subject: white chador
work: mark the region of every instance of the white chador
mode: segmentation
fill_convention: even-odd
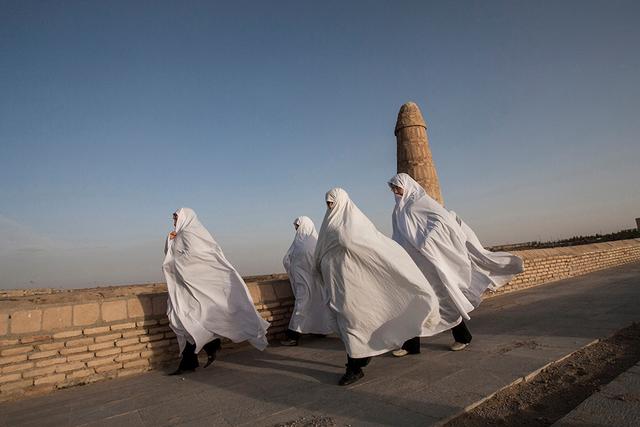
[[[407,174],[401,173],[393,177],[388,183],[403,189],[403,196],[396,195],[396,204],[393,214],[393,239],[402,245],[411,256],[432,285],[439,299],[443,331],[461,323],[462,318],[469,319],[468,313],[480,305],[483,292],[487,289],[495,290],[506,283],[523,270],[523,262],[519,257],[505,252],[491,252],[484,249],[474,232],[453,212],[446,209],[427,194],[421,186]]]
[[[176,213],[178,217],[175,229],[176,237],[172,240],[167,238],[166,253],[163,266],[169,296],[167,313],[171,327],[177,336],[181,353],[188,341],[196,346],[196,354],[206,344],[216,338],[225,337],[235,342],[248,341],[255,347],[262,351],[267,345],[266,333],[269,323],[262,319],[256,310],[246,285],[241,277],[225,257],[220,247],[207,230],[199,221],[194,211],[188,208],[181,208]]]
[[[305,216],[297,217],[293,224],[297,226],[295,238],[283,260],[283,265],[289,277],[295,298],[294,311],[289,322],[289,329],[297,332],[328,335],[333,332],[331,327],[332,323],[331,313],[321,288],[315,283],[313,275],[314,265],[314,256],[318,235],[311,219]]]
[[[395,242],[378,231],[374,225],[355,205],[344,190],[337,188],[327,192],[326,201],[334,203],[333,208],[327,210],[319,235],[315,256],[318,280],[322,281],[324,290],[328,295],[330,306],[335,317],[336,329],[345,345],[348,355],[355,359],[378,355],[397,348],[410,338],[433,335],[440,320],[437,298],[429,283],[403,248]]]

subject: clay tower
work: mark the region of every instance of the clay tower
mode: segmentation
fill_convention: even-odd
[[[408,174],[418,182],[427,192],[433,198],[444,206],[435,166],[433,161],[428,139],[426,125],[419,108],[414,102],[408,102],[400,108],[395,128],[395,133],[397,141],[397,173],[403,172]]]

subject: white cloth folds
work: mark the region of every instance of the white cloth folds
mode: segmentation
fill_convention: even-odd
[[[332,333],[332,320],[330,310],[323,295],[322,290],[316,283],[313,276],[314,266],[314,253],[318,235],[312,220],[306,216],[302,216],[295,219],[294,223],[297,227],[294,239],[283,260],[283,264],[289,278],[295,298],[294,310],[289,323],[289,329],[302,333],[322,334],[324,335]]]
[[[421,186],[407,174],[401,173],[394,176],[388,183],[403,189],[402,197],[396,196],[396,204],[393,214],[393,239],[403,246],[432,285],[439,299],[443,330],[459,324],[463,317],[469,320],[469,313],[480,304],[483,292],[487,289],[495,290],[506,283],[523,270],[523,262],[519,257],[505,252],[491,252],[484,249],[476,235],[453,211],[449,211],[429,196]]]
[[[374,225],[355,205],[344,190],[337,188],[327,192],[326,200],[334,203],[333,208],[327,210],[319,235],[315,253],[316,277],[326,293],[336,323],[335,328],[344,343],[349,356],[356,358],[374,356],[398,348],[408,339],[418,336],[429,336],[434,334],[440,321],[437,298],[428,282],[404,249],[395,242],[378,231]]]
[[[178,217],[175,229],[176,237],[172,240],[168,238],[163,268],[169,295],[167,313],[171,327],[177,336],[181,353],[187,341],[196,344],[196,354],[208,342],[218,337],[225,337],[235,342],[248,341],[255,347],[262,351],[267,345],[266,333],[269,323],[262,319],[256,310],[246,284],[238,273],[225,257],[220,247],[207,230],[199,221],[194,211],[188,208],[181,208],[176,213]]]

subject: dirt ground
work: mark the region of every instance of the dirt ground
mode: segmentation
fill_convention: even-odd
[[[549,426],[572,410],[588,397],[639,361],[640,357],[640,324],[636,323],[619,331],[612,336],[577,352],[570,357],[547,368],[529,382],[524,382],[504,390],[471,411],[447,423],[446,427],[503,426]]]
[[[298,419],[290,421],[286,423],[278,424],[273,427],[334,427],[337,425],[333,419],[329,417],[319,416],[312,416],[308,417],[302,417]]]

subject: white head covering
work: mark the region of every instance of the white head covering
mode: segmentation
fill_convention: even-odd
[[[389,184],[402,188],[404,192],[401,198],[397,199],[393,215],[393,238],[403,246],[433,285],[440,299],[441,315],[443,319],[454,323],[459,316],[469,318],[468,313],[480,304],[483,292],[488,288],[495,289],[507,282],[516,274],[522,271],[522,259],[507,253],[492,253],[483,248],[474,232],[453,211],[449,211],[428,195],[422,187],[407,174],[399,173],[389,180]],[[447,313],[452,304],[456,305]]]
[[[289,271],[291,261],[291,257],[294,252],[299,251],[312,246],[314,251],[317,240],[317,235],[318,235],[312,220],[306,216],[300,216],[294,220],[293,225],[297,226],[294,239],[283,259],[283,263],[285,270]]]
[[[167,239],[166,252],[163,268],[169,295],[167,313],[171,327],[177,336],[181,353],[188,341],[196,344],[196,353],[207,343],[217,337],[226,337],[235,342],[248,341],[257,348],[261,350],[267,346],[266,330],[270,323],[263,320],[257,312],[245,283],[241,277],[225,257],[220,247],[208,231],[199,221],[195,212],[187,207],[175,211],[178,216],[175,229],[176,235],[175,239]]]
[[[310,333],[326,335],[333,332],[331,314],[321,289],[314,279],[314,254],[318,235],[312,220],[308,217],[302,216],[295,219],[294,223],[297,227],[294,240],[283,260],[283,264],[288,275],[295,298],[295,304],[288,328],[301,333]]]
[[[202,225],[193,209],[185,207],[183,207],[174,212],[178,217],[176,222],[175,231],[176,234],[184,232],[190,233],[193,237],[198,239],[203,243],[211,245],[219,248],[219,246],[207,229]]]
[[[187,229],[192,232],[196,232],[205,234],[212,238],[210,234],[199,221],[195,212],[192,208],[183,207],[177,210],[176,210],[174,214],[177,215],[177,219],[175,229],[176,234],[181,231]]]
[[[295,236],[294,241],[290,247],[289,251],[296,245],[303,243],[307,241],[313,241],[313,245],[315,249],[315,243],[317,239],[318,234],[316,230],[313,221],[309,217],[305,216],[300,216],[295,219],[293,223],[297,227]]]
[[[455,214],[453,215],[448,211],[434,199],[429,196],[419,183],[418,183],[406,173],[399,173],[390,179],[388,183],[395,186],[403,189],[403,195],[400,197],[396,197],[396,206],[393,213],[393,239],[397,241],[398,233],[401,231],[403,235],[411,234],[411,229],[418,226],[428,231],[434,226],[433,222],[426,221],[429,215],[435,220],[447,222],[452,226],[455,221]],[[422,223],[418,225],[412,222],[412,218],[405,213],[418,207],[425,216],[422,216]]]
[[[359,234],[364,239],[369,239],[373,236],[380,234],[373,224],[359,209],[351,200],[346,191],[341,188],[334,188],[326,193],[325,201],[333,203],[333,207],[327,210],[322,224],[318,242],[316,249],[316,263],[320,262],[321,258],[318,254],[326,254],[329,249],[339,244],[338,238],[351,240],[354,236],[357,240]],[[348,242],[342,242],[343,245]]]
[[[333,208],[327,210],[319,234],[315,255],[315,261],[318,272],[317,280],[321,282],[328,295],[330,306],[335,315],[337,329],[350,356],[356,358],[373,356],[398,348],[409,338],[432,335],[439,320],[437,300],[428,282],[402,247],[378,231],[373,224],[358,208],[343,189],[335,188],[326,194],[326,200],[334,203]]]

